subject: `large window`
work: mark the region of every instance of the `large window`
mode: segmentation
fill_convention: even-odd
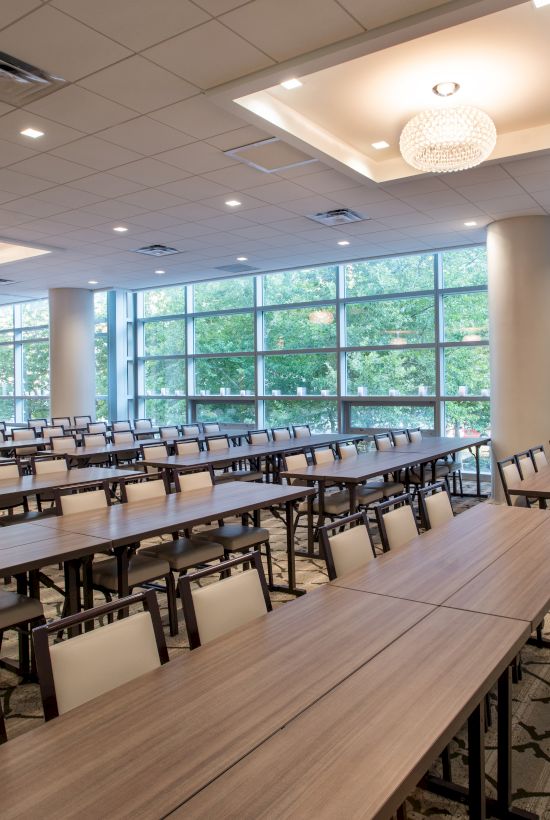
[[[49,417],[50,412],[49,397],[49,309],[47,300],[36,300],[31,302],[0,306],[0,419],[8,421],[23,421],[28,418]]]
[[[451,435],[490,432],[487,286],[485,248],[472,247],[435,253],[412,254],[337,265],[218,280],[136,293],[137,412],[164,421],[200,419],[271,426],[308,422],[314,430],[347,429],[377,430],[411,425]]]
[[[109,376],[108,369],[108,311],[107,292],[94,292],[95,334],[95,380],[96,400],[95,407],[97,420],[107,420],[109,416],[108,405]]]

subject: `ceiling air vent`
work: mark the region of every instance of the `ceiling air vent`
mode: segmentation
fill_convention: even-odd
[[[25,105],[57,90],[65,84],[65,79],[49,74],[45,71],[22,61],[3,52],[0,52],[0,101],[15,106]]]
[[[231,273],[242,273],[254,271],[259,269],[248,265],[242,264],[232,264],[224,266],[216,267],[215,269],[226,272]]]
[[[325,226],[332,227],[344,224],[363,221],[370,219],[350,209],[342,208],[340,209],[336,209],[311,215],[308,215],[308,218]]]
[[[160,257],[182,253],[180,250],[163,245],[159,244],[153,244],[155,245],[146,246],[135,250],[134,252],[155,257]]]
[[[4,285],[13,284],[15,283],[15,280],[12,280],[4,278],[0,278],[0,286]]]

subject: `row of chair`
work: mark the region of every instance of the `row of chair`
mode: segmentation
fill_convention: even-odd
[[[523,496],[511,496],[508,489],[510,485],[523,480],[548,465],[543,445],[536,446],[496,462],[504,492],[506,501],[509,506],[530,506],[533,502],[529,499]]]

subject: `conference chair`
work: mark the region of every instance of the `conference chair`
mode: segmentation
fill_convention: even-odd
[[[412,497],[408,493],[377,504],[374,508],[380,535],[383,551],[398,548],[418,535],[418,527],[412,505]]]
[[[442,525],[453,519],[454,515],[452,505],[446,484],[442,481],[419,489],[418,494],[418,498],[421,521],[426,529],[432,529]]]
[[[323,554],[327,568],[329,580],[334,580],[355,570],[365,565],[376,556],[365,512],[359,512],[338,521],[319,528],[319,536]]]

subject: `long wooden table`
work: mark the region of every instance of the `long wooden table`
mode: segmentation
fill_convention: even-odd
[[[544,509],[547,507],[547,500],[550,499],[550,466],[545,467],[540,467],[533,475],[527,476],[521,481],[515,482],[508,484],[507,488],[510,495],[514,495],[539,499],[540,507]]]
[[[17,478],[0,480],[0,499],[10,496],[20,497],[21,498],[42,493],[64,487],[77,486],[104,481],[113,482],[129,476],[136,476],[136,470],[131,470],[91,467],[75,470],[67,470],[39,475],[28,475]],[[0,525],[2,520],[0,516]]]

